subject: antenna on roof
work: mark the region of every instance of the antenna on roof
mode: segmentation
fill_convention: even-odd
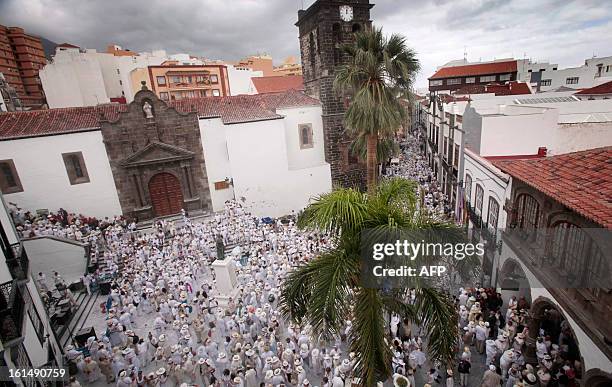
[[[467,63],[467,46],[464,46],[464,62]]]

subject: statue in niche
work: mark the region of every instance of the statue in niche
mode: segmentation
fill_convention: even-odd
[[[143,103],[143,108],[142,108],[145,114],[145,118],[150,119],[150,118],[154,118],[153,113],[153,109],[151,105],[148,101],[145,101],[144,105]]]

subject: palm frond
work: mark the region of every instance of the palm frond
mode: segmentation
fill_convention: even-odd
[[[341,250],[331,250],[321,255],[302,267],[290,273],[281,292],[280,304],[282,312],[293,321],[311,325],[314,333],[323,339],[328,339],[339,332],[351,311],[352,288],[354,287],[359,275],[359,265],[357,257],[349,257]]]
[[[357,292],[355,299],[353,326],[351,333],[351,350],[359,354],[355,369],[356,374],[360,377],[360,386],[368,387],[375,386],[377,381],[387,379],[391,373],[390,364],[392,355],[389,346],[383,338],[385,337],[385,326],[383,302],[380,297],[377,289],[372,289],[360,288]]]
[[[367,210],[366,199],[362,193],[353,189],[337,189],[329,193],[318,196],[300,215],[297,223],[300,228],[311,229],[328,232],[337,238],[342,230],[346,231],[357,230],[367,215]]]
[[[451,297],[433,288],[421,288],[417,289],[416,304],[419,320],[421,325],[427,328],[427,351],[432,360],[437,360],[445,364],[452,364],[456,347],[458,334],[457,321],[458,316]]]

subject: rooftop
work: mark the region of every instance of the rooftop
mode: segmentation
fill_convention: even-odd
[[[576,95],[603,95],[612,94],[612,81],[610,81],[591,88],[585,89],[582,90],[576,93]]]
[[[289,90],[283,92],[249,95],[243,95],[224,97],[209,97],[172,101],[169,105],[174,107],[179,111],[197,111],[200,118],[212,118],[217,117],[221,118],[224,124],[232,124],[272,119],[283,118],[275,111],[278,109],[308,106],[319,106],[320,102],[316,99],[312,98],[301,92],[294,90]]]
[[[509,73],[517,72],[517,63],[515,59],[511,61],[496,62],[473,64],[460,66],[442,67],[428,79],[436,79],[456,77],[473,76],[492,74]]]
[[[499,84],[495,83],[486,85],[470,85],[462,87],[454,92],[455,95],[480,94],[491,93],[496,95],[494,96],[511,95],[517,95],[532,94],[532,91],[527,83],[523,82],[512,81],[504,84]]]
[[[5,140],[99,130],[101,116],[110,121],[118,120],[120,112],[127,111],[128,106],[121,104],[107,104],[93,107],[78,107],[14,112],[0,113],[0,141]],[[320,102],[300,92],[291,90],[286,92],[255,95],[246,95],[223,97],[206,97],[173,101],[168,105],[176,108],[180,112],[197,112],[200,118],[207,118],[220,117],[224,124],[230,124],[280,118],[283,117],[275,112],[279,109],[306,106],[319,106]]]
[[[280,92],[290,90],[304,90],[303,76],[299,75],[290,75],[286,76],[278,76],[256,77],[251,78],[252,81],[258,93],[269,93]]]
[[[501,170],[561,203],[570,209],[587,218],[607,228],[612,228],[612,147],[606,147],[537,159],[517,160],[493,160],[492,163]]]

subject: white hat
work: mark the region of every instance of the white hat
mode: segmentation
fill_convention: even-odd
[[[201,365],[205,364],[205,360],[204,358],[200,358],[199,360],[198,358],[197,364]]]
[[[276,375],[277,376],[281,374],[281,370],[282,369],[278,368],[274,370],[274,375]]]
[[[156,372],[157,375],[163,375],[166,371],[164,367],[160,367],[162,368],[159,368]]]
[[[492,371],[496,371],[496,366],[492,364],[490,366],[489,364],[489,369]]]

